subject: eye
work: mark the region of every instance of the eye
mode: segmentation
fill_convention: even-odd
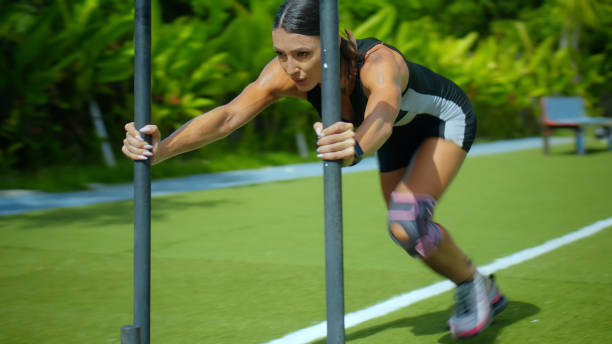
[[[310,52],[306,51],[299,51],[297,54],[297,56],[302,58],[305,57],[309,56]]]
[[[275,51],[275,52],[278,57],[282,57],[286,55],[282,52],[280,51]]]

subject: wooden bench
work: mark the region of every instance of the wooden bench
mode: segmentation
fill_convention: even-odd
[[[584,130],[588,127],[603,127],[608,141],[608,148],[612,150],[612,118],[600,117],[587,117],[582,97],[543,97],[541,100],[541,111],[543,146],[543,150],[545,154],[549,154],[549,145],[548,138],[555,129],[568,128],[575,130],[576,153],[580,155],[585,154]]]

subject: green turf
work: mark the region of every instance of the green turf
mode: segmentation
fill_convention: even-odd
[[[154,343],[261,343],[321,321],[325,317],[322,186],[320,177],[153,198],[152,259],[152,338]],[[0,343],[119,343],[119,327],[131,323],[132,265],[132,202],[118,202],[78,208],[50,210],[0,217]],[[538,150],[469,158],[436,210],[436,218],[449,229],[458,243],[480,265],[612,216],[610,203],[612,152],[595,150],[582,157],[558,149],[544,158]],[[612,277],[610,272],[612,233],[608,230],[540,257],[497,273],[501,287],[510,298],[510,305],[487,332],[468,342],[483,343],[573,343],[596,342],[610,333]],[[374,171],[344,175],[344,227],[346,306],[349,313],[393,296],[441,280],[416,261],[409,258],[387,238],[385,211]],[[444,324],[452,305],[452,293],[445,293],[346,331],[350,343],[452,343]]]
[[[459,341],[465,343],[601,343],[611,330],[610,315],[612,276],[608,264],[612,256],[607,249],[612,243],[612,230],[608,229],[584,240],[571,244],[532,260],[496,273],[498,282],[509,300],[506,310],[496,317],[490,328],[485,332],[469,340]],[[429,299],[347,331],[347,343],[455,343],[443,325],[452,313],[452,301],[451,292],[441,296]]]

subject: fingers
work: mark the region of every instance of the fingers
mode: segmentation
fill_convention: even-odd
[[[325,160],[337,160],[349,158],[353,159],[355,152],[355,136],[353,124],[345,122],[337,122],[322,130],[322,124],[318,122],[312,126],[318,135],[318,139],[317,143],[318,147],[317,152],[317,156]]]
[[[354,143],[354,139],[352,144],[348,143],[338,144],[330,148],[328,152],[320,152],[321,148],[316,151],[318,152],[317,157],[321,158],[324,160],[343,160],[349,158],[353,158],[355,154]]]
[[[125,125],[126,136],[123,142],[122,152],[129,158],[133,160],[146,160],[154,155],[157,146],[161,136],[156,125],[148,125],[138,130],[135,127],[134,123],[131,122]],[[142,138],[142,134],[152,135],[152,144],[150,144]]]
[[[351,141],[350,144],[354,145],[354,128],[352,123],[341,122],[337,122],[322,130],[320,135],[318,137],[317,145],[321,148],[325,146],[329,146],[334,145],[338,143],[346,143],[346,141]],[[328,152],[330,147],[326,147],[320,152]]]
[[[319,122],[314,123],[313,127],[318,136],[321,136],[339,133],[354,129],[353,123],[338,121],[340,122],[336,122],[324,129],[323,128],[323,123]]]
[[[319,147],[333,145],[343,142],[350,141],[351,144],[354,145],[354,135],[355,135],[354,131],[352,129],[337,133],[320,136],[318,139],[317,144]],[[326,150],[321,151],[326,153]]]
[[[321,122],[317,122],[313,124],[313,128],[319,138],[320,137],[323,135],[323,124]]]
[[[129,158],[136,161],[137,160],[146,160],[149,158],[145,155],[144,150],[136,150],[132,148],[129,148],[129,146],[125,144],[125,140],[123,145],[121,151]]]
[[[152,124],[150,124],[141,128],[139,131],[141,133],[154,136],[154,135],[159,134],[159,131],[156,125]]]

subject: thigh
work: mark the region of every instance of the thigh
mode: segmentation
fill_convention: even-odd
[[[407,166],[393,171],[387,172],[380,172],[380,180],[383,196],[386,202],[387,206],[389,205],[390,199],[391,194],[402,180],[407,170]]]
[[[379,170],[384,173],[391,172],[392,175],[397,171],[408,166],[413,159],[414,155],[425,140],[431,137],[444,137],[444,133],[445,123],[438,118],[427,114],[418,115],[407,125],[394,127],[392,134],[382,147],[378,150],[377,155],[379,163]]]
[[[424,141],[431,137],[439,137],[443,136],[444,123],[439,119],[433,116],[425,114],[421,114],[416,116],[409,124],[393,128],[393,134],[377,152],[377,156],[379,164],[380,179],[383,195],[388,205],[391,193],[398,185],[411,168],[411,161],[414,162],[414,156]]]
[[[393,191],[404,192],[409,192],[417,194],[426,194],[439,199],[455,177],[467,154],[468,153],[456,144],[450,141],[440,138],[432,137],[427,139],[422,143],[414,157],[411,166],[397,183]]]

